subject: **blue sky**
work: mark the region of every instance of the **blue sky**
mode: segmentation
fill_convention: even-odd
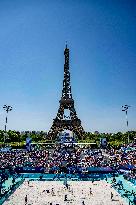
[[[70,51],[70,65],[72,92],[77,113],[85,130],[93,132],[97,130],[101,132],[109,132],[126,131],[125,113],[121,111],[121,106],[125,104],[131,105],[128,113],[129,125],[129,130],[136,130],[136,31],[136,1],[130,0],[72,0],[64,1],[60,0],[54,1],[50,0],[0,0],[0,129],[4,129],[4,125],[5,113],[2,108],[5,103],[14,107],[8,116],[8,129],[19,130],[41,130],[48,131],[57,113],[62,90],[63,72],[64,57],[63,53],[66,40]]]

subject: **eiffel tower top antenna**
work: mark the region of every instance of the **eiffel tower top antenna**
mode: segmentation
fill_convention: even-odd
[[[66,50],[67,48],[67,40],[66,42]]]

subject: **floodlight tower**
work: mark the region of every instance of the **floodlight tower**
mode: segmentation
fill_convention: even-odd
[[[128,108],[132,106],[127,105],[123,105],[125,106],[122,106],[122,111],[125,111],[126,115],[126,119],[127,129],[128,132],[128,114],[127,116],[128,112]],[[128,134],[128,144],[130,140],[129,139],[129,131]]]
[[[12,106],[4,105],[3,108],[6,112],[8,114],[8,112],[12,110]],[[7,115],[6,115],[6,121],[5,121],[5,134],[7,130]],[[5,137],[4,137],[4,143],[5,143]],[[5,135],[4,135],[5,136]]]

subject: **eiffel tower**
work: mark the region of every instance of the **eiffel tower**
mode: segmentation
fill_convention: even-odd
[[[69,50],[66,44],[66,47],[64,51],[65,60],[64,69],[64,78],[63,83],[62,96],[60,101],[59,102],[60,104],[56,118],[53,121],[53,123],[48,133],[48,138],[50,139],[54,139],[56,138],[58,133],[61,132],[66,129],[72,131],[78,138],[79,139],[83,139],[84,137],[84,133],[85,133],[83,128],[81,125],[81,121],[77,116],[76,111],[74,105],[74,101],[72,97],[70,81],[69,61]],[[64,110],[69,110],[70,115],[69,116],[65,116]]]

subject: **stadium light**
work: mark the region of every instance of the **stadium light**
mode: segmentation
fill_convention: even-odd
[[[127,105],[123,105],[125,106],[122,106],[122,112],[123,110],[126,114],[126,121],[128,134],[128,144],[130,140],[129,141],[129,137],[128,124],[128,115],[127,117],[128,112],[128,108],[132,106]]]
[[[12,110],[12,106],[4,105],[3,108],[6,112],[8,115],[8,112]],[[5,128],[5,132],[6,134],[7,128],[7,115],[6,115]],[[5,135],[4,136],[4,144],[5,142]]]

